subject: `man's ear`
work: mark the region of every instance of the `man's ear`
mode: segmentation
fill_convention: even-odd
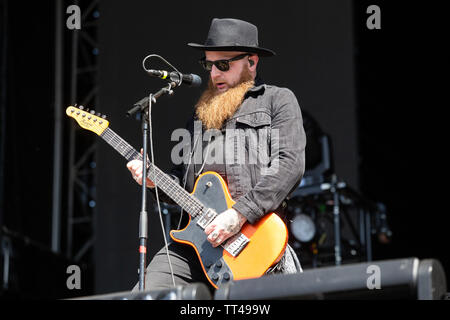
[[[256,54],[252,54],[254,55],[251,55],[248,59],[250,67],[252,67],[256,65],[258,63],[259,59],[258,55]]]

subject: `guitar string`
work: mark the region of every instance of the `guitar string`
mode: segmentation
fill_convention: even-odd
[[[175,190],[176,183],[171,179],[152,163],[150,163],[149,169],[149,174],[152,173],[155,178],[155,181],[165,182],[168,187],[168,190],[164,190],[173,198],[177,195],[181,195],[180,202],[183,200],[188,202],[188,205],[193,205],[192,210],[190,210],[191,215],[195,217],[197,214],[195,209],[198,209],[200,214],[205,206],[197,204],[198,200],[194,200],[190,194],[184,195],[183,192],[180,193]],[[108,128],[101,135],[103,139],[111,145],[116,144],[120,149],[114,148],[123,156],[128,160],[133,159],[143,160],[143,156],[139,153],[129,144],[112,130]],[[200,169],[197,173],[197,176],[202,171],[209,155],[209,150],[211,139],[211,137],[208,142],[208,147],[206,151],[206,156]],[[226,250],[231,245],[230,241],[228,241],[219,245]],[[235,239],[237,240],[242,233],[240,231]],[[186,192],[184,188],[182,190]]]
[[[169,195],[178,196],[179,199],[184,201],[191,205],[191,208],[195,211],[195,215],[193,216],[197,215],[197,210],[199,214],[202,209],[203,205],[196,202],[199,201],[194,199],[193,199],[191,195],[189,194],[183,189],[178,185],[170,178],[167,175],[160,171],[154,170],[154,167],[153,169],[156,173],[154,176],[161,182],[168,184],[170,184],[168,191],[171,194]]]
[[[183,194],[183,191],[178,195],[176,188],[181,188],[171,179],[158,168],[153,164],[149,163],[153,168],[153,173],[155,177],[168,186],[168,192],[170,192],[173,197],[178,197],[179,201],[184,201],[188,208],[192,216],[196,216],[201,213],[204,208],[203,204],[199,203],[198,199],[193,199],[191,194]],[[112,130],[108,128],[110,130],[105,130],[101,137],[107,138],[105,140],[111,144],[115,143],[115,144],[119,146],[119,152],[125,157],[131,150],[133,155],[139,155],[139,160],[142,160],[142,156],[131,146],[124,140],[119,136]],[[186,192],[183,188],[182,190]]]
[[[159,170],[152,170],[152,174],[161,182],[166,184],[169,188],[167,191],[170,193],[169,195],[176,199],[183,201],[188,205],[188,209],[194,217],[200,213],[203,209],[203,205],[201,205],[191,198],[191,195],[187,194],[179,194],[175,188],[180,186],[176,186],[175,183],[162,172]],[[130,153],[140,160],[142,160],[142,156],[124,140],[120,138],[117,134],[110,132],[105,132],[104,136],[106,137],[108,142],[115,143],[120,146],[120,153],[124,156]],[[152,165],[151,169],[154,168],[156,166]]]
[[[113,143],[120,144],[123,149],[124,153],[118,152],[124,156],[131,151],[137,160],[142,160],[142,155],[139,153],[130,145],[113,131],[110,128],[107,132],[106,129],[102,137],[106,138],[108,135],[108,140],[104,139],[108,142],[112,144]],[[150,163],[149,173],[153,171],[160,175],[160,182],[176,185],[175,182],[162,172],[158,172],[157,168],[154,164]],[[194,199],[192,199],[190,193],[188,198],[179,200],[184,200],[191,201],[194,206],[190,212],[191,216],[195,217],[200,214],[203,208],[203,205],[199,205]],[[169,186],[169,190],[167,191],[172,198],[177,195],[176,189]],[[197,176],[203,169],[205,164],[208,157],[209,143],[206,153],[206,155],[200,170],[197,172]],[[228,241],[226,243],[222,243],[220,246],[226,250],[228,246]],[[239,232],[237,235],[236,240],[243,233]],[[196,212],[198,208],[199,212],[194,214],[195,210]],[[130,158],[125,157],[129,160]],[[229,244],[230,246],[232,243]]]

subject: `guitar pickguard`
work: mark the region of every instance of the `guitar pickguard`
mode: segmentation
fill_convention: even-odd
[[[215,248],[209,243],[203,229],[197,223],[198,217],[191,220],[189,224],[184,230],[171,232],[171,236],[176,240],[182,242],[187,242],[194,246],[200,258],[201,262],[210,281],[218,286],[233,279],[233,274],[223,258],[223,253],[224,249],[220,246]],[[205,174],[197,182],[196,187],[193,195],[206,206],[213,209],[218,213],[220,213],[228,209],[226,198],[220,179],[216,176],[212,174]]]

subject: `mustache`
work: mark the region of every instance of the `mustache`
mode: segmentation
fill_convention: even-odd
[[[211,82],[212,81],[214,85],[220,83],[226,83],[228,82],[224,79],[220,79],[212,80],[211,78]]]
[[[216,85],[219,83],[223,83],[227,84],[230,88],[234,88],[239,86],[240,85],[245,82],[254,81],[254,80],[248,68],[247,69],[243,69],[239,77],[239,80],[233,85],[223,78],[215,79],[214,81],[209,75],[207,90],[209,90],[212,92],[218,92]]]

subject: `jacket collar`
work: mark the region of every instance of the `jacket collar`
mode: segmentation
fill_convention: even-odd
[[[255,82],[254,87],[253,87],[247,91],[252,93],[254,92],[257,92],[261,90],[266,88],[266,84],[265,84],[263,79],[258,75],[257,75],[255,79]]]

